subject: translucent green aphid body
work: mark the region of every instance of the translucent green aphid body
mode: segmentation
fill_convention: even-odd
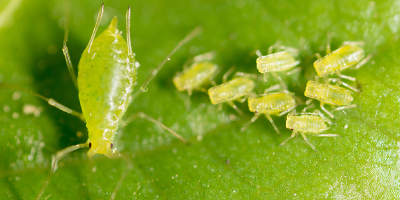
[[[117,22],[117,18],[115,17],[108,28],[93,41],[92,45],[87,47],[83,53],[78,68],[78,77],[77,81],[79,90],[79,99],[86,122],[89,134],[89,139],[91,146],[88,155],[99,154],[104,154],[108,156],[112,156],[112,143],[119,124],[120,119],[123,117],[129,105],[131,95],[136,78],[137,69],[135,65],[134,55],[128,55],[128,46],[126,42],[122,37],[119,30],[116,28]]]

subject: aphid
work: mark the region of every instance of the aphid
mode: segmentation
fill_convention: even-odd
[[[304,112],[297,115],[295,111],[288,114],[286,124],[286,128],[293,130],[293,134],[279,145],[283,145],[286,143],[297,135],[300,134],[303,138],[310,146],[315,152],[317,150],[306,137],[306,133],[318,137],[341,137],[337,134],[319,134],[329,129],[326,123],[331,124],[331,121],[324,117],[319,110],[316,110],[312,113],[306,113]]]
[[[361,46],[363,45],[363,42],[343,42],[343,46],[332,52],[330,46],[330,35],[328,35],[328,44],[326,50],[326,56],[322,57],[318,54],[316,54],[318,59],[314,63],[314,67],[319,77],[322,77],[336,73],[339,77],[353,81],[357,81],[354,77],[346,76],[341,74],[340,71],[349,67],[356,65],[354,69],[358,69],[362,66],[372,58],[371,54],[364,58],[365,55],[364,50]]]
[[[316,99],[320,101],[320,105],[321,109],[325,112],[332,118],[335,116],[325,108],[323,104],[327,104],[337,106],[342,106],[335,109],[336,110],[340,110],[353,108],[358,106],[350,103],[353,101],[352,92],[344,88],[337,86],[326,84],[322,84],[314,81],[308,81],[304,95],[312,99]],[[337,83],[348,85],[340,81]],[[306,103],[308,104],[311,102],[309,101]]]
[[[193,58],[191,65],[188,68],[185,64],[183,72],[178,72],[173,79],[174,84],[179,91],[187,91],[190,96],[194,90],[207,91],[207,90],[203,88],[206,84],[211,83],[213,79],[218,72],[218,66],[210,61],[215,57],[215,52],[211,52],[205,54],[199,55]]]
[[[268,55],[263,56],[259,50],[256,51],[257,56],[259,56],[256,61],[257,65],[257,68],[259,72],[264,74],[264,80],[267,80],[267,73],[270,73],[280,81],[280,83],[285,90],[287,87],[280,76],[279,76],[274,72],[287,71],[293,68],[295,69],[293,69],[286,74],[291,74],[295,72],[300,70],[300,68],[295,68],[294,67],[298,65],[301,62],[295,58],[298,56],[298,50],[290,47],[281,46],[276,44],[269,47],[268,51]],[[274,47],[278,49],[278,52],[274,53],[273,52]]]
[[[264,114],[269,121],[270,121],[274,128],[277,133],[280,134],[280,132],[273,121],[271,115],[281,116],[293,110],[296,106],[296,102],[294,98],[292,93],[285,92],[269,93],[267,92],[272,90],[267,88],[262,95],[254,96],[249,96],[248,101],[249,110],[255,113],[254,117],[248,122],[243,126],[241,130],[242,132],[262,114]],[[272,88],[275,86],[271,87]]]
[[[96,20],[96,24],[88,44],[81,57],[78,68],[78,78],[76,78],[66,44],[67,40],[67,28],[64,40],[63,50],[71,77],[79,92],[79,98],[83,114],[72,110],[50,98],[45,97],[18,87],[2,84],[0,86],[20,90],[34,95],[48,102],[48,104],[68,113],[76,116],[85,121],[89,134],[88,140],[86,143],[74,145],[58,151],[52,158],[52,174],[57,168],[57,163],[62,157],[75,150],[82,148],[90,148],[87,154],[90,159],[96,154],[103,154],[111,158],[122,158],[128,162],[128,169],[131,168],[131,162],[114,148],[113,141],[123,117],[132,99],[131,95],[136,81],[137,65],[131,46],[130,31],[130,15],[131,11],[129,6],[126,15],[126,20],[127,42],[122,38],[121,33],[116,27],[117,23],[117,17],[112,20],[110,26],[102,33],[95,38],[97,30],[103,16],[104,4],[102,4]],[[140,89],[136,94],[147,90],[147,86],[161,68],[174,52],[181,46],[199,33],[201,29],[197,28],[184,38],[149,76]],[[186,141],[184,138],[167,127],[160,122],[141,112],[129,116],[128,121],[140,117],[154,123],[159,125],[173,134],[185,143]],[[126,175],[125,172],[120,179],[114,191],[111,196],[111,200],[115,197],[117,191]],[[38,198],[41,196],[49,180],[47,180],[39,194]]]
[[[233,79],[228,82],[226,82],[228,75],[232,72],[234,68],[232,68],[226,72],[223,77],[223,84],[215,86],[209,89],[208,92],[211,103],[215,105],[217,104],[226,103],[234,109],[241,115],[243,114],[241,110],[232,102],[235,100],[239,100],[240,102],[244,102],[253,90],[255,86],[255,82],[250,78],[244,76],[242,77],[238,77]],[[236,73],[236,75],[243,74],[245,73]]]

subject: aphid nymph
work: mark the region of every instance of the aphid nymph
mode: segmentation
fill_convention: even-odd
[[[194,90],[207,91],[207,90],[203,88],[206,84],[212,83],[213,79],[218,72],[218,67],[215,63],[211,62],[215,55],[213,51],[208,53],[204,54],[194,57],[192,61],[187,64],[191,64],[188,68],[186,63],[183,72],[178,72],[173,79],[173,82],[176,88],[180,91],[187,91],[190,96]]]
[[[211,103],[215,105],[217,104],[226,103],[236,110],[241,116],[243,114],[241,110],[232,102],[236,100],[240,100],[240,102],[244,102],[253,90],[255,86],[255,82],[250,78],[246,77],[246,75],[242,77],[238,77],[226,82],[228,75],[235,69],[232,68],[226,72],[223,77],[223,84],[215,86],[209,89],[208,92]],[[245,73],[236,73],[236,75],[243,74]]]
[[[90,148],[87,154],[90,159],[96,154],[103,154],[111,158],[121,158],[129,160],[115,149],[113,143],[116,132],[123,121],[122,119],[132,99],[132,94],[136,79],[137,69],[138,66],[132,51],[130,35],[130,17],[131,11],[129,6],[126,15],[126,27],[127,41],[124,40],[117,28],[117,19],[115,16],[109,26],[105,31],[96,37],[97,31],[103,15],[104,4],[102,4],[97,18],[95,27],[92,34],[89,42],[81,57],[78,68],[78,78],[76,78],[66,44],[67,40],[67,28],[64,40],[63,50],[71,77],[79,92],[79,99],[83,114],[72,110],[50,98],[45,97],[18,87],[4,84],[0,84],[1,87],[10,88],[23,91],[34,95],[46,101],[51,105],[63,111],[76,116],[85,121],[88,131],[88,139],[86,143],[74,145],[58,151],[52,158],[52,174],[57,168],[57,163],[62,157],[75,150],[82,148]],[[146,90],[148,84],[174,52],[181,46],[200,32],[200,28],[197,28],[185,37],[149,76],[140,89],[136,94]],[[149,121],[157,124],[173,134],[184,142],[187,142],[184,138],[167,127],[160,122],[141,112],[139,112],[126,119],[131,122],[134,118],[140,117]],[[126,175],[125,172],[111,196],[112,200],[115,196],[117,191]],[[39,194],[38,198],[41,196],[49,180],[47,180]]]
[[[264,74],[264,80],[267,80],[268,73],[270,73],[280,81],[280,83],[285,90],[287,87],[280,76],[277,75],[276,72],[289,71],[287,70],[293,69],[287,73],[290,74],[300,70],[300,68],[293,68],[301,62],[295,58],[298,56],[298,50],[293,48],[280,45],[276,44],[269,47],[268,51],[268,55],[263,56],[259,50],[255,51],[258,57],[256,61],[257,65],[257,68],[259,72]],[[277,48],[277,52],[273,53],[273,48]]]
[[[261,115],[264,114],[271,123],[278,135],[280,132],[273,121],[271,115],[281,116],[293,110],[296,106],[296,102],[294,98],[294,94],[286,92],[267,93],[272,90],[270,89],[280,85],[276,85],[264,91],[264,94],[256,96],[249,96],[248,101],[249,110],[255,113],[254,117],[241,128],[242,132]]]
[[[358,106],[350,103],[353,101],[352,92],[344,88],[338,86],[327,84],[322,84],[311,80],[308,81],[304,95],[312,99],[316,99],[320,101],[320,105],[321,109],[325,112],[332,118],[335,116],[325,108],[324,105],[327,104],[335,106],[342,106],[335,109],[336,110],[340,110],[353,108]],[[344,83],[339,81],[338,83],[340,84]],[[308,105],[310,102],[308,100]]]
[[[293,138],[297,135],[300,134],[313,150],[316,151],[316,149],[306,137],[306,133],[318,137],[336,137],[341,136],[336,134],[319,134],[329,129],[329,127],[325,124],[327,123],[331,124],[331,121],[324,117],[319,110],[316,110],[312,113],[305,113],[305,112],[298,114],[294,111],[288,114],[286,124],[286,128],[293,130],[293,134],[279,145],[283,145]]]
[[[328,33],[328,42],[326,50],[326,56],[322,57],[318,54],[316,54],[318,59],[314,63],[314,67],[319,77],[322,77],[336,73],[339,77],[353,81],[357,81],[354,77],[346,76],[341,74],[340,71],[355,65],[355,69],[359,69],[362,66],[372,58],[371,54],[365,57],[364,49],[362,47],[364,42],[343,42],[342,46],[335,51],[331,52],[330,43],[330,36]]]

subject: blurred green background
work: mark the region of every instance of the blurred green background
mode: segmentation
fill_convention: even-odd
[[[191,141],[191,145],[185,145],[158,126],[141,119],[136,120],[118,132],[114,146],[131,158],[134,164],[117,195],[117,199],[322,199],[397,199],[400,195],[400,132],[399,112],[400,56],[398,39],[400,27],[400,2],[393,0],[379,2],[360,0],[323,1],[297,0],[261,1],[252,0],[200,1],[159,1],[155,0],[115,1],[105,1],[105,13],[99,31],[105,30],[114,15],[119,19],[118,28],[125,33],[125,14],[127,6],[132,5],[132,47],[141,66],[138,72],[138,85],[142,83],[149,73],[188,32],[200,24],[204,27],[203,33],[179,50],[165,66],[149,86],[149,91],[134,100],[126,115],[142,111],[156,118]],[[174,89],[172,79],[189,57],[213,50],[218,52],[216,62],[224,72],[234,65],[238,71],[256,73],[254,49],[264,52],[277,41],[299,49],[302,71],[285,79],[292,91],[305,101],[303,93],[307,80],[314,79],[313,54],[317,52],[324,55],[327,32],[332,32],[332,48],[336,50],[343,41],[366,41],[365,52],[374,54],[373,60],[359,70],[346,70],[345,74],[357,77],[364,93],[354,94],[356,104],[361,106],[344,113],[336,112],[337,122],[327,133],[341,134],[342,138],[318,138],[310,136],[309,140],[318,148],[315,153],[299,136],[280,148],[279,144],[292,133],[285,128],[285,117],[273,117],[282,134],[278,136],[267,119],[261,117],[244,132],[240,132],[240,127],[254,116],[248,110],[246,103],[237,105],[246,113],[241,117],[225,104],[222,110],[211,104],[206,94],[197,91],[191,97]],[[14,84],[52,98],[73,109],[80,110],[78,94],[70,79],[61,49],[64,34],[63,25],[66,15],[70,21],[68,46],[75,69],[88,42],[102,1],[72,1],[2,0],[0,4],[0,82]],[[64,147],[87,141],[86,125],[74,117],[49,106],[43,101],[27,94],[1,89],[0,97],[0,197],[8,199],[35,199],[49,174],[51,155]],[[89,162],[83,149],[75,152],[63,159],[40,199],[108,199],[126,168],[126,163],[100,156]],[[277,82],[272,79],[266,83],[258,82],[257,93]],[[24,114],[23,107],[34,106],[40,115]],[[221,83],[222,72],[215,81]]]

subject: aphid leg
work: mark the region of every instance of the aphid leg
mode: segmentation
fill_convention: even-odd
[[[316,105],[313,104],[311,104],[309,105],[304,108],[303,107],[302,113],[304,113],[309,109],[314,107]],[[306,104],[307,104],[307,103],[306,102]]]
[[[349,84],[342,82],[340,84],[356,92],[360,92],[362,91],[354,87],[349,85]]]
[[[287,75],[290,75],[301,71],[301,68],[300,67],[296,67],[294,68],[288,72],[287,71]]]
[[[341,46],[348,45],[363,46],[365,45],[365,42],[363,41],[346,41],[342,42]]]
[[[268,54],[272,54],[274,49],[275,48],[281,48],[284,46],[280,45],[280,43],[278,40],[276,43],[268,48]]]
[[[221,111],[223,106],[223,104],[218,104],[218,110]]]
[[[5,88],[17,90],[31,94],[37,97],[42,99],[48,103],[50,105],[59,109],[60,110],[77,117],[81,119],[83,121],[85,121],[84,115],[83,114],[73,110],[63,105],[51,98],[48,98],[38,94],[16,86],[9,85],[4,83],[0,83],[0,88]]]
[[[244,77],[248,78],[257,79],[255,80],[259,79],[259,75],[249,73],[239,72],[235,72],[233,76],[234,77]]]
[[[314,114],[315,114],[319,116],[326,122],[331,125],[332,123],[332,121],[325,117],[321,112],[322,111],[316,110],[315,109]]]
[[[331,45],[330,47],[331,39],[331,34],[329,31],[327,34],[327,40],[326,53],[327,55],[331,53]]]
[[[247,94],[242,98],[238,101],[241,103],[242,103],[246,101],[250,96],[254,95],[254,93],[249,93]]]
[[[260,50],[257,49],[255,52],[258,57],[259,57],[263,56]]]
[[[315,53],[317,54],[313,54],[316,56],[317,60],[321,59],[322,57],[319,53]]]
[[[243,115],[243,112],[231,101],[227,102],[227,104],[233,108],[234,110],[235,108],[235,110],[238,114]]]
[[[274,85],[264,90],[264,94],[267,94],[271,91],[279,90],[281,87],[281,85],[279,84],[275,84],[277,85]]]
[[[208,52],[200,55],[195,56],[192,60],[193,63],[204,61],[211,60],[215,58],[216,52],[214,51],[210,51],[212,52]]]
[[[341,135],[335,134],[316,134],[313,136],[320,137],[341,137]]]
[[[316,151],[315,145],[314,147],[311,142],[307,139],[305,134],[301,132],[300,133],[303,138],[314,151]]]
[[[44,191],[48,184],[50,180],[51,175],[56,171],[58,167],[57,165],[59,160],[69,153],[78,149],[83,148],[89,147],[89,143],[81,143],[83,144],[79,144],[71,146],[70,146],[59,151],[55,154],[52,157],[51,170],[48,177],[42,187],[36,199],[39,199],[44,192]]]
[[[269,77],[268,73],[263,73],[263,81],[266,82],[268,81],[268,75]]]
[[[280,117],[286,114],[287,113],[291,112],[293,110],[298,106],[296,105],[293,106],[287,110],[282,112],[278,115]]]
[[[223,83],[227,82],[228,78],[228,77],[235,69],[235,67],[233,66],[226,72],[225,72],[222,79],[223,79]]]
[[[297,134],[299,132],[294,130],[289,138],[285,139],[280,145],[281,146],[285,144],[290,140],[293,139]]]
[[[270,122],[277,133],[277,134],[281,134],[280,133],[279,129],[278,129],[273,121],[272,117],[269,115],[271,114],[265,113],[265,115]]]
[[[335,73],[340,77],[344,79],[351,80],[352,81],[356,81],[356,78],[344,75],[343,75],[338,71]]]
[[[274,72],[271,72],[271,73],[274,77],[278,79],[284,90],[287,90],[288,89],[286,84],[279,75]]]
[[[358,107],[358,105],[352,104],[354,105],[349,105],[336,108],[335,111],[340,110],[348,109]]]
[[[261,114],[259,113],[255,113],[255,114],[250,121],[243,125],[243,126],[240,131],[243,132],[247,129],[250,124],[256,121]]]
[[[104,10],[104,3],[102,4],[97,17],[95,26],[89,42],[87,47],[88,51],[88,53],[90,53],[90,49],[92,45],[94,38],[95,40],[96,33],[100,24],[103,14]]]
[[[146,92],[148,88],[147,87],[148,85],[161,69],[168,60],[170,60],[170,58],[178,49],[196,36],[203,31],[201,26],[198,26],[188,34],[185,38],[181,40],[178,44],[156,68],[152,70],[148,77],[147,78],[138,91],[135,92],[133,96],[134,98],[138,96],[141,92]]]
[[[322,101],[320,104],[320,108],[332,118],[335,118],[333,114],[327,110],[324,106],[324,104]]]
[[[374,56],[371,54],[368,55],[361,61],[356,65],[355,69],[359,69],[360,68],[370,60],[372,60],[370,59]]]
[[[77,79],[76,74],[73,67],[69,53],[67,45],[66,46],[68,39],[68,23],[66,22],[65,26],[65,30],[64,37],[63,46],[62,50],[65,57],[65,58],[69,73],[73,83],[78,90]]]
[[[111,196],[110,195],[110,200],[116,199],[115,198],[115,197],[118,191],[122,185],[123,182],[126,177],[129,173],[130,171],[133,167],[132,161],[127,157],[121,154],[120,155],[119,157],[127,164],[127,168],[121,176],[115,187],[113,192]]]
[[[131,115],[127,118],[123,124],[126,125],[128,124],[138,117],[145,119],[149,121],[158,125],[174,135],[176,137],[182,141],[182,142],[186,144],[187,143],[186,139],[185,139],[180,135],[162,123],[155,119],[149,116],[142,112],[138,112],[136,113]]]

